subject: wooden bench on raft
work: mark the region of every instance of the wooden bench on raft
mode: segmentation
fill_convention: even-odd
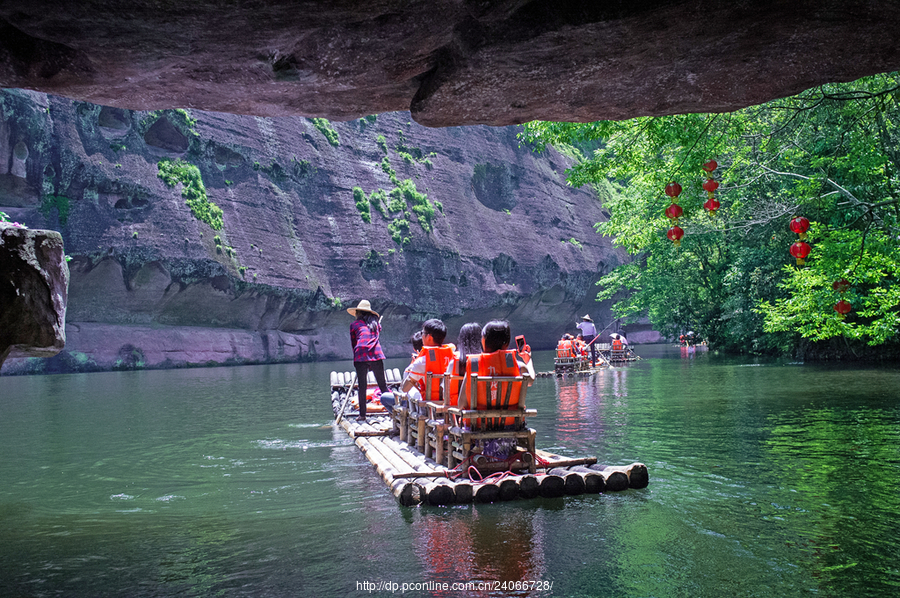
[[[446,424],[447,435],[446,466],[451,469],[469,458],[482,474],[505,470],[528,469],[532,475],[536,471],[535,454],[536,431],[525,426],[526,418],[536,415],[536,410],[526,408],[527,381],[523,376],[509,377],[483,377],[473,374],[464,378],[459,407],[445,407],[447,417]],[[516,455],[504,462],[493,462],[472,452],[473,445],[478,441],[485,441],[508,438],[516,440]],[[484,389],[484,395],[489,397],[486,409],[477,409],[478,388]],[[512,395],[517,389],[519,394],[518,404],[513,407],[508,407]],[[490,395],[496,397],[492,402]]]

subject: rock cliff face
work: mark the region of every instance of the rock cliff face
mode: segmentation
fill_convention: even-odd
[[[415,121],[432,126],[475,124],[510,125],[535,119],[584,121],[689,112],[723,112],[794,94],[824,82],[845,81],[900,68],[900,49],[895,33],[900,25],[900,4],[891,0],[757,0],[749,1],[665,0],[624,2],[571,0],[379,0],[363,2],[340,0],[273,0],[250,2],[133,0],[77,2],[6,0],[0,4],[0,87],[27,88],[123,108],[146,109],[186,107],[265,116],[321,116],[341,120],[390,111],[411,110]]]
[[[430,129],[414,124],[407,113],[390,113],[342,123],[296,118],[267,118],[192,111],[138,112],[83,103],[32,92],[7,91],[0,94],[0,209],[29,227],[61,230],[71,271],[65,352],[47,362],[7,361],[4,374],[42,367],[45,371],[118,367],[148,367],[350,357],[347,309],[365,297],[384,317],[384,346],[391,356],[408,352],[407,336],[427,317],[443,317],[454,336],[461,323],[504,317],[536,347],[548,347],[588,311],[602,327],[611,320],[608,308],[596,303],[594,281],[627,258],[594,231],[593,224],[607,217],[594,190],[568,188],[563,175],[571,160],[551,150],[541,155],[519,145],[516,128],[479,127]]]

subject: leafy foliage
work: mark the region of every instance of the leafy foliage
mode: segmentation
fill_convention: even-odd
[[[551,143],[582,159],[567,174],[572,185],[613,186],[603,202],[611,213],[608,221],[597,224],[597,230],[634,255],[636,260],[602,278],[600,298],[617,298],[616,313],[631,320],[645,314],[657,328],[672,335],[690,328],[722,347],[762,352],[789,349],[800,339],[821,340],[840,335],[876,344],[896,337],[898,302],[896,283],[900,256],[892,247],[898,237],[900,166],[900,75],[884,74],[845,84],[826,85],[795,96],[727,114],[691,114],[582,124],[537,122],[528,124],[522,137],[539,148]],[[790,218],[802,214],[815,223],[809,266],[798,270],[786,250],[797,237],[786,227]],[[663,214],[671,199],[662,192],[669,181],[677,181],[684,187],[678,202],[685,211],[678,224],[686,231],[679,250],[664,237],[671,223]],[[707,176],[699,167],[712,158],[720,163],[715,173],[722,208],[712,217],[701,208],[708,195],[701,187]],[[836,300],[830,284],[843,275],[854,285],[848,294],[854,313],[842,321],[832,309]]]
[[[352,191],[356,208],[360,212],[362,220],[367,223],[371,223],[370,204],[369,200],[366,196],[365,192],[359,187],[353,187]]]
[[[58,195],[47,195],[42,198],[40,210],[45,218],[49,218],[50,214],[55,210],[57,211],[60,226],[66,226],[71,208],[69,197]]]
[[[178,183],[182,183],[182,196],[186,199],[186,203],[195,217],[215,230],[221,230],[223,226],[223,213],[221,209],[208,199],[205,186],[199,169],[194,165],[179,159],[175,160],[167,158],[158,161],[158,177],[170,187],[174,187]]]
[[[312,118],[310,120],[315,128],[324,135],[331,146],[338,147],[340,144],[339,134],[333,128],[328,120],[323,118]]]

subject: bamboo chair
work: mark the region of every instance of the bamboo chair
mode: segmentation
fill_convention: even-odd
[[[425,388],[421,399],[410,398],[408,402],[408,411],[406,421],[407,436],[406,441],[408,445],[414,448],[427,457],[427,445],[426,441],[427,427],[427,422],[429,418],[428,402],[425,397],[430,397],[433,385],[441,385],[443,376],[426,372],[425,377]]]
[[[451,391],[452,385],[457,384],[464,380],[464,376],[446,374],[441,377],[442,396],[440,402],[428,401],[424,403],[426,409],[425,432],[425,456],[432,458],[435,462],[447,466],[448,462],[449,442],[447,434],[449,427],[449,414]]]
[[[406,443],[408,439],[408,431],[407,429],[409,414],[408,396],[398,389],[394,393],[396,401],[392,414],[392,426],[394,430],[399,430],[399,440]],[[405,400],[407,401],[407,405],[401,404]]]
[[[469,456],[475,441],[505,438],[515,438],[519,451],[527,451],[531,456],[523,460],[531,474],[535,473],[535,462],[534,458],[536,431],[525,426],[526,416],[536,416],[536,410],[526,408],[527,380],[523,377],[482,377],[473,374],[464,380],[464,391],[460,395],[460,407],[448,407],[447,412],[450,420],[447,431],[449,442],[447,468],[453,468]],[[487,409],[477,409],[477,391],[480,386],[486,390],[497,384],[497,404],[489,404]],[[511,409],[508,405],[512,392],[517,386],[519,391],[519,404]],[[504,429],[504,423],[511,419],[513,423],[513,429]]]

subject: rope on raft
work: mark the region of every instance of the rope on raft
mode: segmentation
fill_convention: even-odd
[[[512,469],[513,463],[526,454],[530,455],[535,462],[537,467],[544,468],[550,465],[549,461],[529,451],[516,452],[503,459],[497,459],[489,457],[483,454],[479,454],[492,463],[507,463],[507,470],[494,473],[484,477],[473,463],[472,458],[472,454],[468,456],[453,469],[445,472],[446,479],[458,479],[465,474],[472,483],[481,484],[496,484],[503,480],[504,478],[513,474]],[[546,475],[545,473],[536,473],[535,476]]]

